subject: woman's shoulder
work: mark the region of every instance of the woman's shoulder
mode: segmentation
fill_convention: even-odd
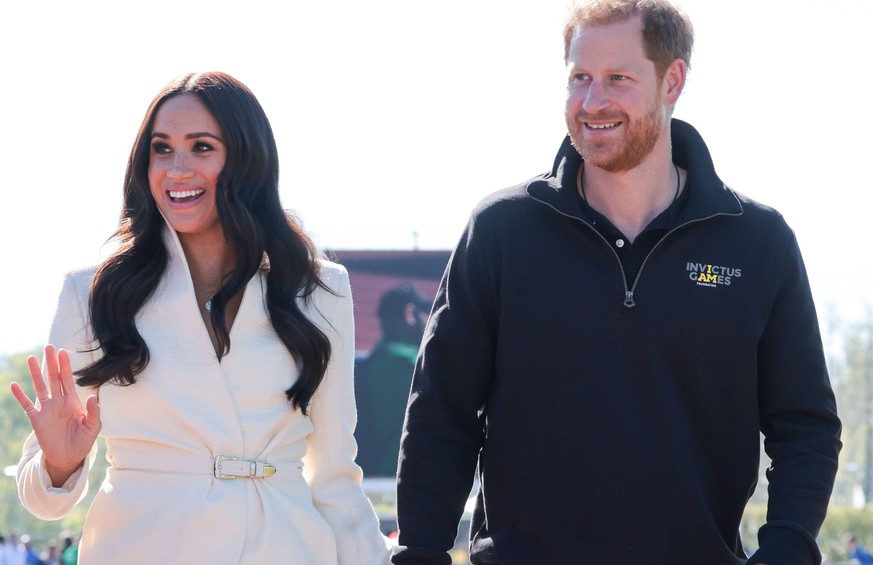
[[[66,272],[63,278],[63,284],[64,288],[72,288],[78,291],[78,293],[86,293],[90,292],[92,282],[99,268],[99,264],[75,269]]]
[[[93,279],[100,267],[100,265],[92,265],[78,268],[67,271],[64,278],[78,281],[85,281],[89,282]]]
[[[325,258],[317,258],[320,280],[329,288],[335,291],[347,284],[348,276],[347,269],[342,265]]]

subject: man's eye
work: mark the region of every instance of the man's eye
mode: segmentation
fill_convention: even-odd
[[[627,79],[627,77],[623,75],[614,75],[613,74],[612,79],[618,81],[623,81]]]

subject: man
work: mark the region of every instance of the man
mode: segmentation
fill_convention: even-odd
[[[33,548],[30,536],[26,534],[21,536],[21,544],[23,545],[25,554],[25,561],[26,565],[45,565],[45,563],[39,556],[35,549]]]
[[[859,544],[855,536],[849,536],[847,540],[848,558],[859,565],[868,565],[873,564],[873,557],[864,546]]]
[[[471,528],[471,559],[474,564],[674,565],[811,564],[821,561],[815,537],[824,518],[836,470],[840,430],[806,273],[793,233],[777,213],[727,188],[715,173],[706,145],[693,127],[670,116],[684,85],[692,46],[692,24],[665,0],[612,0],[575,6],[565,28],[568,91],[566,115],[569,132],[550,172],[485,199],[475,211],[447,269],[425,332],[407,409],[398,476],[399,545],[393,557],[395,564],[449,564],[447,553],[478,463],[480,486]],[[768,521],[758,532],[759,551],[747,559],[738,532],[741,515],[758,477],[760,432],[770,459]]]
[[[78,561],[78,539],[74,539],[73,537],[67,536],[64,540],[64,549],[61,551],[60,560],[61,565],[75,565]]]
[[[2,543],[2,536],[0,536],[0,547],[4,555],[0,559],[0,564],[7,565],[25,565],[27,560],[25,548],[21,542],[18,534],[13,532],[10,536],[9,542],[4,545]]]
[[[401,429],[415,361],[431,302],[410,284],[403,283],[386,291],[379,301],[378,312],[382,335],[371,354],[356,367],[355,376],[356,399],[358,410],[358,422],[355,433],[359,448],[357,461],[367,477],[394,477],[396,472]]]
[[[56,543],[53,542],[48,545],[48,550],[45,562],[45,565],[61,565],[60,556],[60,549]]]

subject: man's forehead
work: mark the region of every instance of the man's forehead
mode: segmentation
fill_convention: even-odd
[[[628,28],[637,27],[641,36],[643,31],[643,23],[642,18],[639,14],[635,14],[627,18],[611,20],[593,20],[580,23],[575,26],[570,40],[574,40],[590,32],[607,28]]]
[[[568,62],[579,59],[584,53],[592,54],[596,53],[599,59],[612,53],[621,58],[634,58],[638,54],[648,59],[644,44],[642,27],[636,28],[633,22],[627,20],[613,24],[600,24],[580,26],[575,29],[571,38],[568,48]]]

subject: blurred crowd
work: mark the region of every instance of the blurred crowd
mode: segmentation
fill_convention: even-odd
[[[49,540],[42,548],[35,547],[29,535],[25,534],[20,535],[13,532],[7,537],[0,533],[0,565],[75,565],[78,561],[78,538],[71,535],[62,535],[60,540]]]

